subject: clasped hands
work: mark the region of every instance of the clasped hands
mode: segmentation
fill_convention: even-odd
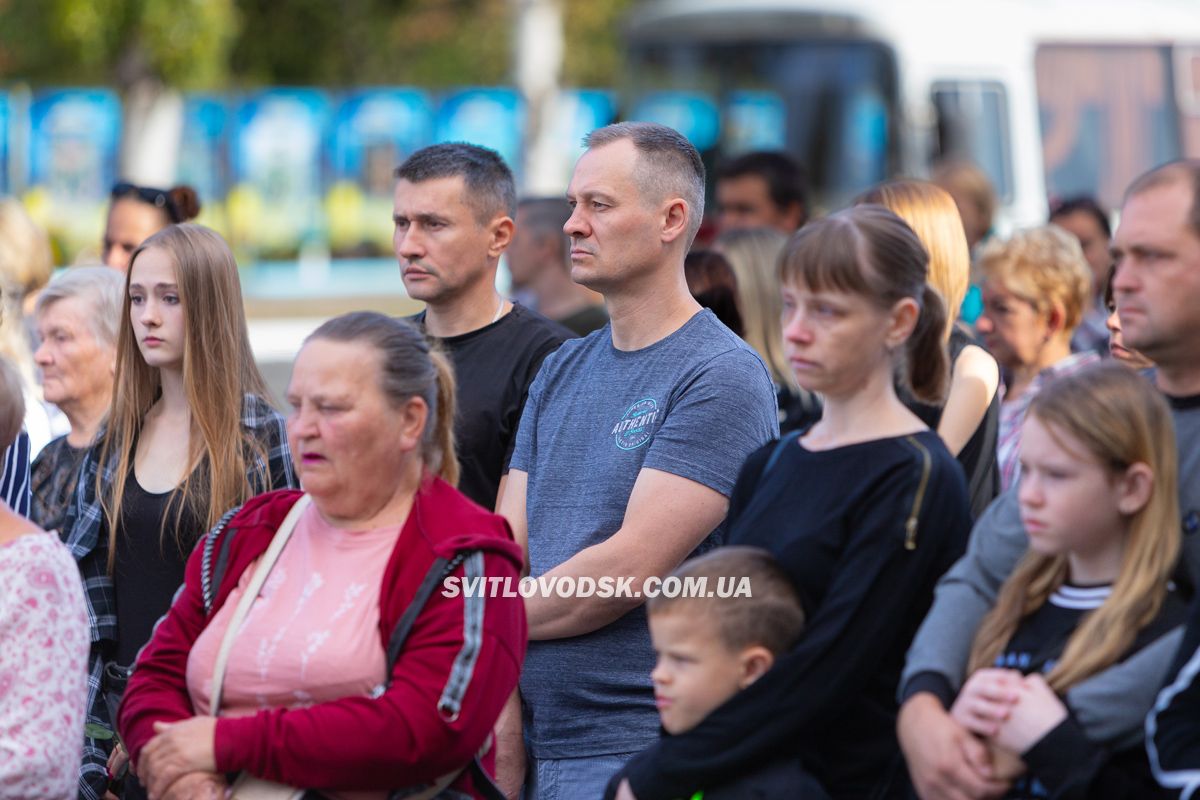
[[[141,751],[137,767],[137,774],[151,800],[224,800],[227,787],[224,777],[216,772],[215,751],[216,717],[202,716],[172,723],[156,722],[154,726],[156,734]]]
[[[969,731],[984,739],[992,751],[995,770],[1009,780],[1023,773],[1025,769],[1020,757],[1069,716],[1066,707],[1039,672],[1024,677],[1020,672],[1008,669],[989,668],[976,671],[966,682],[950,710],[951,717]]]

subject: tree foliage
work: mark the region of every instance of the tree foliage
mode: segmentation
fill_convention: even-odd
[[[510,82],[516,0],[0,0],[0,80],[27,80],[38,85],[76,83],[128,86],[138,79],[154,78],[176,88],[216,90],[240,86],[404,84],[438,88],[459,85],[492,85]],[[609,86],[617,79],[620,55],[619,19],[634,0],[563,0],[566,62],[563,77],[568,86]]]
[[[239,16],[233,0],[0,0],[0,78],[29,80],[36,83],[103,83],[123,87],[148,77],[181,89],[221,86],[227,78],[230,49],[239,30]]]

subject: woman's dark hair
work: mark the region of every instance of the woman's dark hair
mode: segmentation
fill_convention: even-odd
[[[453,428],[455,409],[455,378],[450,360],[412,324],[377,312],[359,311],[342,315],[324,322],[304,341],[321,340],[345,343],[361,343],[373,347],[380,355],[379,388],[393,406],[398,408],[411,397],[421,397],[429,409],[428,420],[424,431],[423,458],[428,469],[453,485],[457,483],[459,472],[455,451]]]
[[[915,327],[906,344],[905,366],[901,373],[916,397],[926,402],[940,403],[944,397],[949,379],[949,359],[943,339],[947,312],[942,296],[927,283],[928,255],[917,236],[901,218],[882,206],[867,204],[853,207],[808,224],[792,237],[784,251],[780,263],[780,280],[786,284],[800,284],[817,291],[826,290],[851,293],[866,297],[882,308],[889,309],[898,301],[909,297],[917,301],[920,313]]]
[[[687,254],[685,261],[685,276],[689,290],[700,305],[713,311],[717,318],[739,337],[744,336],[744,325],[739,309],[739,299],[736,275],[731,265],[723,255],[713,250],[695,250]]]
[[[197,217],[202,209],[197,191],[189,185],[178,185],[168,190],[142,186],[128,182],[120,182],[113,186],[109,198],[114,201],[119,199],[132,198],[162,210],[169,223],[176,224],[189,221]]]
[[[1052,202],[1050,208],[1049,222],[1053,223],[1057,219],[1078,212],[1086,213],[1095,220],[1106,239],[1111,239],[1112,235],[1110,222],[1107,214],[1095,198],[1087,195],[1080,195]]]

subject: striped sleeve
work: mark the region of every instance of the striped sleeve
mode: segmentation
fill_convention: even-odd
[[[15,512],[25,517],[29,517],[31,504],[30,481],[30,441],[28,436],[23,430],[15,442],[5,450],[3,473],[0,477],[0,496]]]
[[[1171,678],[1160,693],[1145,723],[1146,749],[1154,776],[1163,788],[1178,790],[1183,800],[1200,796],[1197,791],[1200,786],[1200,682],[1196,679],[1200,671],[1200,602],[1194,602]]]

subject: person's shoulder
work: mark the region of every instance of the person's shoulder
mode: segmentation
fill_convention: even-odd
[[[0,563],[17,565],[19,571],[23,574],[32,577],[35,581],[44,579],[39,576],[39,570],[43,574],[47,571],[55,577],[65,577],[75,581],[79,581],[79,574],[75,561],[66,545],[55,535],[36,528],[29,522],[30,529],[13,540],[1,546],[0,552],[7,551],[4,558],[0,558]]]
[[[260,427],[269,423],[274,424],[283,420],[283,416],[267,398],[252,392],[248,392],[243,395],[242,410],[242,416],[243,424],[251,428]]]
[[[47,443],[33,460],[31,467],[36,471],[42,466],[54,466],[65,456],[73,453],[75,449],[70,446],[67,440],[67,434],[63,434]]]
[[[534,342],[558,345],[566,341],[577,337],[571,330],[562,325],[519,303],[514,302],[508,316],[511,321],[509,327],[520,331],[524,337]]]
[[[514,541],[507,521],[501,516],[477,504],[441,478],[434,477],[426,481],[417,492],[414,508],[420,516],[422,533],[434,553],[443,557],[451,557],[456,553],[468,550],[484,550],[502,553],[519,564],[522,558],[520,548]]]

